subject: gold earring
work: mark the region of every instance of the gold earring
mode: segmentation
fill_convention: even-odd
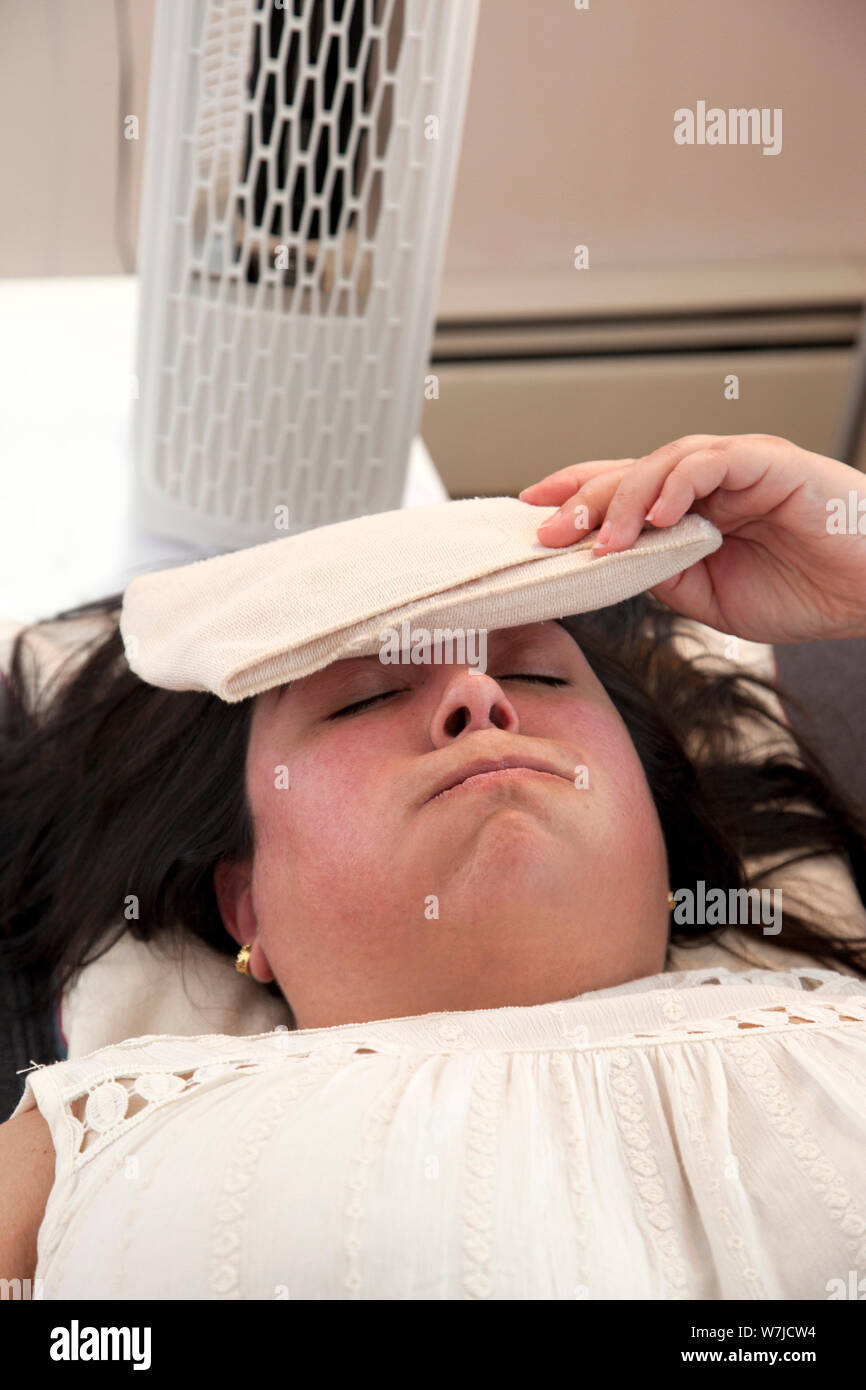
[[[238,972],[248,975],[250,975],[249,961],[251,952],[251,943],[243,946],[236,956],[235,967]]]
[[[676,906],[676,899],[674,891],[670,890],[667,894],[669,909],[673,911]]]

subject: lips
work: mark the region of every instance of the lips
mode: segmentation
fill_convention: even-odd
[[[551,763],[542,759],[514,757],[508,757],[499,759],[479,759],[468,762],[443,780],[428,797],[428,801],[478,775],[510,769],[529,769],[564,778],[565,774]]]

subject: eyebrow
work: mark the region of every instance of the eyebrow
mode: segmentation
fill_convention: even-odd
[[[352,667],[368,664],[375,661],[378,666],[379,662],[378,657],[375,653],[367,656],[346,658],[339,662],[332,663],[328,666],[320,669],[324,671],[334,671],[337,666],[348,668],[351,662]],[[322,672],[312,672],[310,677],[301,678],[296,681],[286,682],[280,685],[277,701],[277,706],[286,691],[294,686],[302,684],[304,680],[308,680]],[[341,676],[347,677],[354,673],[350,670],[344,669]]]
[[[533,624],[529,629],[507,628],[494,629],[489,635],[499,649],[500,660],[509,655],[512,649],[520,650],[524,647],[531,649],[543,636]],[[362,668],[374,662],[380,664],[378,655],[374,653],[362,656],[348,657],[320,669],[324,671],[335,671],[337,667],[342,667],[341,678],[348,678],[353,674],[355,668]],[[297,686],[321,672],[313,672],[311,676],[281,684],[276,704],[279,705],[284,693],[293,686]]]

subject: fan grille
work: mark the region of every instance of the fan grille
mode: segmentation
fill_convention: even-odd
[[[161,2],[155,37],[142,235],[136,500],[144,524],[186,538],[232,547],[399,505],[412,433],[418,420],[476,19],[473,6],[444,0],[285,0],[200,0],[190,8]]]

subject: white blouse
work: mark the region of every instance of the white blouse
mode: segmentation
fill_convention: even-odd
[[[56,1177],[38,1236],[37,1276],[46,1299],[827,1299],[835,1281],[866,1267],[866,981],[816,968],[785,972],[715,968],[667,973],[546,1005],[444,1013],[260,1036],[144,1037],[30,1071],[17,1114],[37,1103],[50,1127],[56,1150]]]

